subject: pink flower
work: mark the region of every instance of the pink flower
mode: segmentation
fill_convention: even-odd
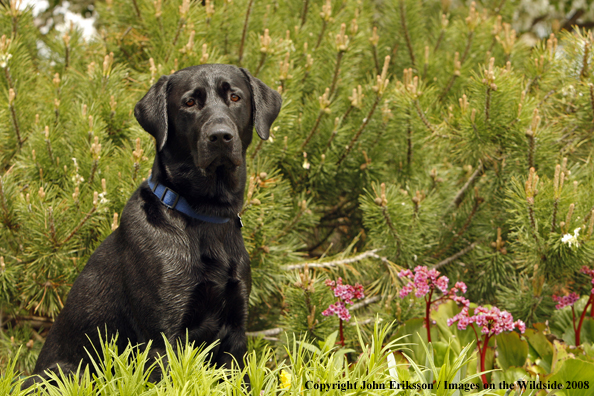
[[[466,294],[467,286],[462,282],[457,282],[454,287],[448,290],[449,279],[445,276],[440,276],[440,272],[434,269],[429,270],[426,266],[418,266],[414,269],[414,273],[410,270],[401,270],[398,275],[401,278],[408,278],[413,280],[401,288],[399,295],[402,299],[407,296],[412,292],[415,291],[415,297],[419,298],[424,296],[432,290],[438,290],[444,295],[438,300],[441,302],[445,299],[450,299],[464,306],[469,306],[469,300],[455,294],[459,291]]]
[[[454,287],[455,291],[459,291],[458,290],[462,291],[462,293],[466,293],[467,289],[467,287],[464,282],[457,282]]]
[[[332,304],[324,311],[322,313],[323,316],[331,316],[335,314],[341,319],[347,321],[349,321],[351,317],[350,313],[343,302],[339,301],[334,304]]]
[[[524,322],[520,320],[518,320],[513,324],[519,329],[521,333],[524,333],[526,328],[526,326]]]
[[[329,316],[336,314],[341,320],[348,321],[350,320],[351,316],[346,304],[353,304],[353,299],[363,299],[365,296],[363,286],[358,283],[354,286],[346,284],[344,285],[340,276],[336,282],[328,279],[324,283],[334,291],[334,296],[340,300],[334,304],[331,304],[326,310],[322,312],[322,315]]]
[[[525,330],[525,324],[522,320],[513,321],[513,317],[509,312],[499,310],[496,306],[489,309],[481,306],[478,306],[475,310],[473,316],[469,316],[468,309],[467,307],[463,308],[461,312],[448,320],[447,323],[450,327],[453,323],[458,322],[458,328],[463,331],[469,324],[474,323],[481,328],[481,332],[489,336],[497,335],[505,331],[511,331],[515,328],[519,329],[522,334]]]
[[[457,326],[459,330],[465,330],[470,322],[468,314],[468,307],[465,306],[460,313],[449,319],[447,321],[448,326],[451,326],[453,323],[458,322],[458,326]]]
[[[448,287],[449,279],[445,276],[441,276],[440,278],[433,282],[442,293],[447,293],[448,291]]]
[[[575,302],[579,299],[579,295],[576,293],[572,293],[568,295],[560,297],[560,296],[553,295],[552,298],[556,303],[557,301],[556,309],[561,309],[567,306],[573,306]]]
[[[468,307],[470,303],[470,301],[462,296],[453,295],[449,297],[459,305],[461,305],[465,307]]]

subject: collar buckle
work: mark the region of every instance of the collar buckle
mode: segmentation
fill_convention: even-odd
[[[176,206],[180,198],[180,195],[174,191],[167,187],[165,187],[165,189],[160,199],[167,208],[171,209],[175,209]],[[175,201],[171,204],[170,204],[166,201],[168,192],[169,192],[175,196]]]

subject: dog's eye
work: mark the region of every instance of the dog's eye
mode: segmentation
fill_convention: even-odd
[[[185,104],[187,105],[185,106],[191,107],[195,105],[196,103],[194,99],[190,99],[188,100],[187,100]]]
[[[236,102],[240,100],[240,97],[239,96],[235,94],[231,94],[230,97],[231,101]]]

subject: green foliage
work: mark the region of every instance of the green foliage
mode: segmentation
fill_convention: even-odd
[[[520,338],[519,334],[514,332],[503,333],[496,336],[496,340],[498,347],[498,354],[497,361],[500,367],[506,370],[511,367],[522,367],[526,362],[528,354],[528,343]]]
[[[99,38],[86,40],[76,28],[42,34],[35,26],[30,10],[17,10],[9,1],[0,4],[0,91],[0,361],[28,374],[49,324],[61,309],[73,282],[96,247],[115,227],[128,197],[148,177],[155,143],[133,119],[133,105],[160,76],[191,65],[221,62],[241,66],[283,94],[283,107],[267,142],[256,138],[247,153],[248,171],[242,230],[252,264],[253,281],[248,329],[253,332],[280,326],[290,335],[283,340],[329,340],[337,329],[337,318],[320,315],[335,298],[322,282],[341,277],[348,283],[363,283],[367,299],[351,309],[359,323],[373,322],[375,315],[402,325],[385,331],[383,344],[402,335],[419,370],[396,369],[409,379],[444,376],[432,364],[455,376],[453,355],[461,354],[474,335],[447,326],[446,320],[459,310],[450,303],[433,312],[435,343],[424,349],[418,301],[398,298],[400,269],[424,265],[440,269],[452,282],[464,281],[470,286],[466,295],[476,304],[494,304],[533,326],[550,319],[551,332],[571,344],[566,311],[554,314],[553,294],[590,293],[591,285],[575,271],[593,262],[594,180],[592,124],[594,104],[593,37],[589,31],[562,31],[530,47],[511,30],[516,2],[485,1],[477,4],[406,0],[376,2],[268,1],[109,0],[96,3]],[[182,392],[220,392],[242,394],[241,373],[230,377],[197,368],[208,359],[202,352],[176,356],[177,366],[159,386],[146,385],[143,354],[126,349],[124,362],[115,351],[107,361],[125,382],[109,376],[76,380],[62,378],[62,391],[85,393],[94,382],[107,392]],[[385,351],[378,344],[369,358],[364,351],[373,331],[363,325],[359,330],[345,322],[346,343],[357,353],[280,342],[288,351],[275,350],[277,360],[289,356],[292,393],[298,393],[307,379],[386,379]],[[552,375],[568,357],[564,343],[548,341],[549,333],[537,328],[520,340],[508,335],[498,358],[505,379],[518,373]],[[267,347],[254,342],[247,373],[267,393],[279,387],[276,375],[286,366],[269,367]],[[187,378],[196,369],[205,375],[202,389]],[[592,320],[584,323],[584,341],[592,342]],[[466,365],[468,375],[478,375],[474,360]],[[488,348],[488,359],[497,365],[494,350]]]

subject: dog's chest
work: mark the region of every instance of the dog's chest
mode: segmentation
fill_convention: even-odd
[[[186,235],[185,242],[178,248],[186,251],[178,256],[183,259],[164,273],[164,280],[161,296],[164,300],[169,302],[169,312],[170,320],[178,323],[183,328],[211,327],[216,328],[229,321],[231,311],[236,312],[247,308],[248,284],[250,280],[249,259],[240,234],[203,232],[196,235]]]

